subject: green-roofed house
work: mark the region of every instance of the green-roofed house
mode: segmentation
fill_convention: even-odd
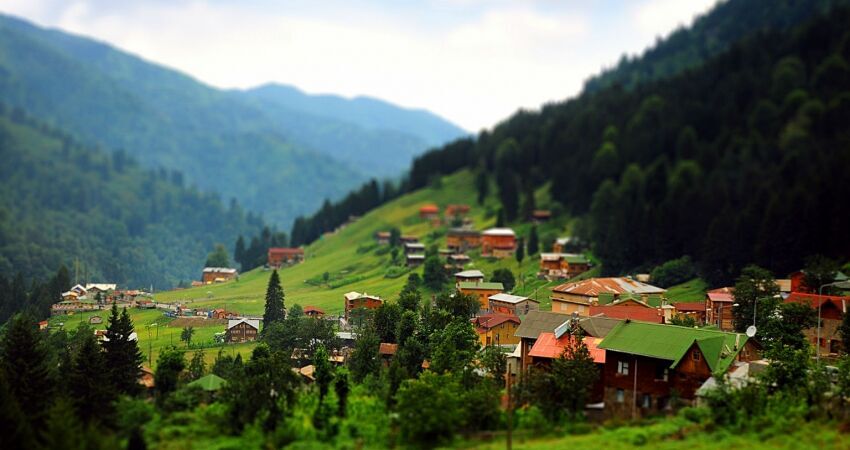
[[[460,282],[458,285],[458,289],[462,294],[471,295],[477,298],[479,302],[481,310],[487,310],[489,306],[489,297],[496,294],[502,293],[505,290],[503,284],[498,282]]]
[[[603,374],[606,417],[634,418],[666,410],[674,391],[681,401],[694,402],[696,390],[715,373],[727,373],[739,362],[756,360],[760,358],[760,346],[743,334],[634,321],[624,321],[615,326],[598,346],[606,351],[606,360]]]
[[[556,252],[558,253],[540,253],[540,270],[539,274],[550,280],[559,279],[567,279],[572,278],[590,269],[590,262],[584,255],[564,253]]]
[[[198,387],[205,391],[210,392],[214,392],[219,390],[226,384],[226,380],[216,375],[211,373],[192,382],[187,385],[193,387]]]

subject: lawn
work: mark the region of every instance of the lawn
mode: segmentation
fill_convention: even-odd
[[[673,303],[684,302],[698,302],[704,300],[708,289],[708,284],[700,278],[695,278],[684,283],[670,287],[667,292],[667,296]]]

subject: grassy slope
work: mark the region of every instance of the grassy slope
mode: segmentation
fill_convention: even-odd
[[[374,232],[397,226],[406,234],[416,235],[427,244],[435,243],[445,247],[445,227],[436,229],[418,218],[418,209],[422,204],[433,202],[442,207],[454,203],[465,203],[473,206],[470,216],[478,230],[495,225],[496,198],[488,198],[483,205],[477,205],[472,175],[466,171],[442,178],[439,184],[406,195],[374,210],[336,234],[326,236],[307,247],[305,263],[283,269],[279,272],[286,297],[286,306],[295,304],[316,306],[333,315],[343,312],[343,294],[350,291],[367,292],[393,301],[407,279],[407,274],[394,278],[384,278],[390,263],[390,254],[379,254],[373,239]],[[200,308],[225,307],[245,315],[262,315],[264,307],[264,294],[270,272],[259,268],[241,275],[238,281],[189,289],[156,293],[156,302],[177,302]],[[519,278],[520,267],[515,259],[491,260],[476,258],[476,253],[470,253],[474,261],[467,267],[481,269],[488,276],[497,268],[509,267],[518,277],[515,293],[532,296],[540,300],[542,309],[549,309],[549,289],[558,283],[536,279],[537,257],[526,258],[522,264],[523,282]],[[132,310],[131,314],[139,335],[140,345],[146,356],[150,348],[154,364],[160,348],[172,344],[183,345],[179,339],[182,325],[173,327],[160,311]],[[193,343],[210,344],[214,333],[223,331],[224,326],[213,321],[195,320]],[[87,313],[80,315],[51,318],[52,326],[64,321],[67,327],[72,327],[96,313]],[[545,224],[539,227],[539,235],[556,235],[567,226],[564,221]],[[310,285],[305,280],[320,278],[325,271],[329,272],[332,287]],[[238,351],[244,354],[250,351],[252,344],[224,346],[227,352]],[[531,224],[519,224],[513,228],[520,234],[527,237]],[[538,204],[545,207],[549,198],[541,189],[537,198]],[[207,349],[207,361],[212,361],[218,349]],[[149,340],[146,326],[157,323]],[[98,312],[105,319],[108,312]]]
[[[705,294],[708,288],[708,284],[700,278],[695,278],[686,282],[673,286],[668,289],[667,296],[673,303],[686,302],[697,302],[705,299]]]

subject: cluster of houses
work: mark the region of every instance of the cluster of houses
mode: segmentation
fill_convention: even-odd
[[[51,306],[51,315],[71,314],[101,309],[115,302],[125,306],[138,307],[152,303],[150,294],[140,290],[119,290],[115,283],[88,283],[84,285],[77,284],[67,291],[61,293],[61,300]]]

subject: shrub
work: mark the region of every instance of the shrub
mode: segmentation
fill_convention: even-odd
[[[685,256],[680,258],[668,261],[661,265],[654,268],[651,273],[652,282],[656,285],[665,288],[688,281],[696,276],[696,272],[694,264],[689,256]]]

